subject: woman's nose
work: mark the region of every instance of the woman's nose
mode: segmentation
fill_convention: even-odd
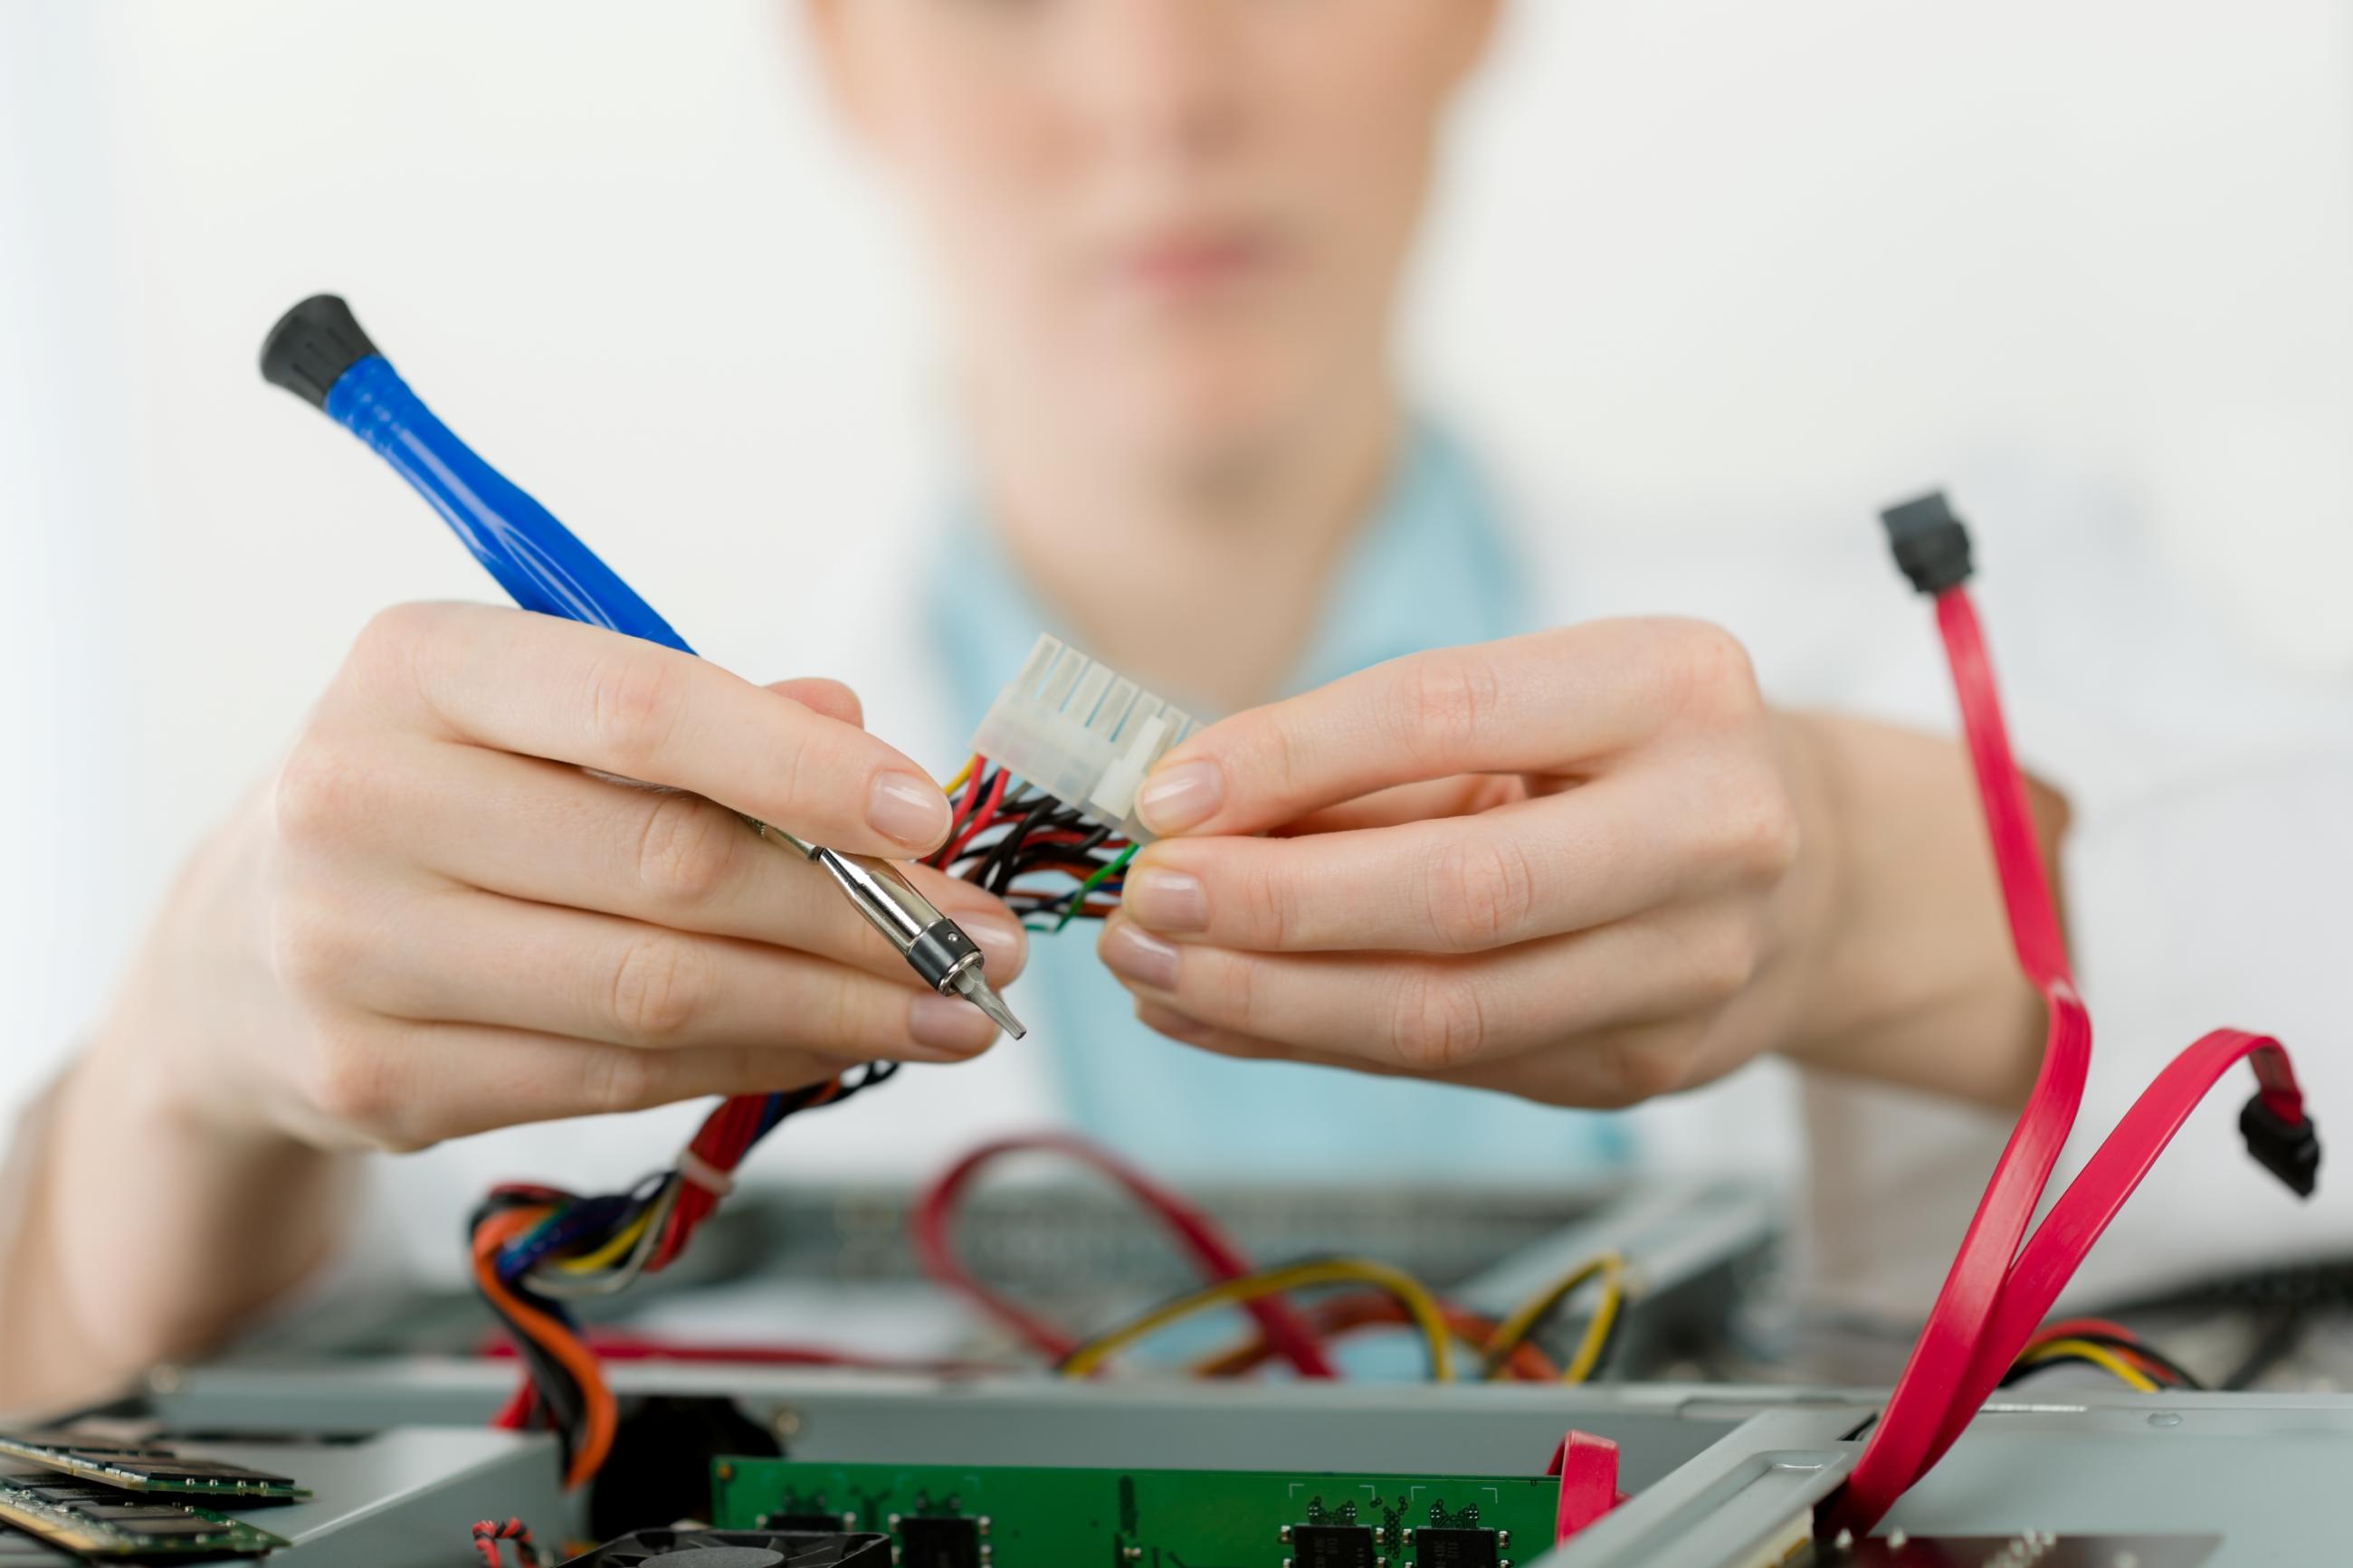
[[[1075,0],[1084,14],[1080,47],[1073,51],[1074,87],[1084,95],[1092,122],[1109,143],[1152,155],[1199,156],[1226,145],[1245,121],[1250,80],[1245,9],[1250,0]]]

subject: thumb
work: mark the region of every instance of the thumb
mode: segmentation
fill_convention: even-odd
[[[853,690],[842,682],[823,678],[797,678],[768,683],[765,689],[787,697],[824,717],[862,728],[862,705]]]

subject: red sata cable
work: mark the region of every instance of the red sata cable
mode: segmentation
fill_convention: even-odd
[[[2090,1059],[2091,1020],[2074,989],[2021,777],[2014,762],[1981,636],[1967,593],[1957,586],[1939,595],[1936,605],[2019,963],[2044,999],[2048,1019],[2043,1056],[2035,1083],[1888,1405],[1843,1492],[1841,1523],[1863,1534],[1918,1475],[1974,1352],[2012,1258],[2068,1135],[2080,1103]]]
[[[2035,1332],[2037,1325],[2090,1249],[2189,1114],[2225,1072],[2242,1058],[2249,1061],[2261,1084],[2250,1114],[2266,1114],[2310,1131],[2287,1055],[2275,1039],[2223,1028],[2208,1034],[2175,1058],[2134,1104],[2044,1218],[2010,1270],[1991,1319],[1985,1326],[1954,1405],[1920,1468],[1923,1472],[1941,1458]]]
[[[1971,572],[1968,535],[1937,494],[1883,513],[1898,563],[1920,591],[1933,595],[2019,964],[2044,999],[2049,1020],[2036,1081],[1891,1398],[1845,1488],[1824,1507],[1821,1528],[1865,1533],[1947,1448],[1993,1388],[2106,1225],[2207,1089],[2237,1060],[2251,1058],[2261,1089],[2241,1121],[2252,1152],[2286,1184],[2308,1194],[2319,1152],[2284,1050],[2271,1038],[2226,1030],[2210,1034],[2177,1058],[2135,1104],[2020,1253],[2020,1244],[2079,1110],[2091,1048],[2090,1019],[2075,990],[2021,772],[2014,762],[1981,629],[1963,584]]]

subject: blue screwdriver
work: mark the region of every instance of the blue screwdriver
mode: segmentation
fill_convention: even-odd
[[[431,413],[370,341],[342,298],[322,293],[298,303],[281,318],[265,340],[260,364],[265,379],[306,399],[360,438],[421,494],[517,604],[529,610],[597,626],[691,654],[693,650],[659,614],[546,510],[474,452]],[[985,979],[983,952],[964,931],[923,898],[889,862],[867,856],[843,855],[746,816],[753,831],[822,867],[868,921],[941,994],[962,995],[1016,1039],[1027,1032]]]

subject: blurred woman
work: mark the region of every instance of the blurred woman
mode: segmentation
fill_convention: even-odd
[[[1769,706],[1739,637],[1696,619],[1567,619],[1540,603],[1466,450],[1417,411],[1396,370],[1392,326],[1447,113],[1496,24],[1493,0],[812,0],[811,29],[842,111],[906,192],[952,305],[970,489],[901,638],[923,639],[964,733],[1043,626],[1178,702],[1235,716],[1187,742],[1146,784],[1140,809],[1166,839],[1138,859],[1098,946],[1029,954],[1018,923],[984,893],[927,876],[927,889],[977,935],[1049,1039],[1060,1088],[1083,1126],[1165,1168],[1424,1179],[1606,1171],[1632,1154],[1609,1110],[1712,1081],[1762,1054],[1978,1108],[2013,1106],[2035,1070],[2041,1015],[2014,966],[1955,744],[1859,717]],[[290,1291],[336,1251],[358,1158],[511,1124],[805,1083],[860,1058],[955,1062],[989,1045],[976,1014],[923,993],[812,873],[742,833],[733,807],[851,848],[911,858],[943,840],[947,808],[921,767],[861,729],[859,698],[824,678],[760,689],[685,657],[507,609],[407,605],[367,630],[281,766],[189,867],[88,1050],[36,1118],[0,1326],[0,1396],[14,1404],[100,1387],[156,1357],[207,1346]],[[1824,1154],[1853,1187],[1871,1151],[1842,1136]],[[2056,787],[2037,800],[2054,858],[2069,813]],[[689,792],[630,790],[584,767]]]

